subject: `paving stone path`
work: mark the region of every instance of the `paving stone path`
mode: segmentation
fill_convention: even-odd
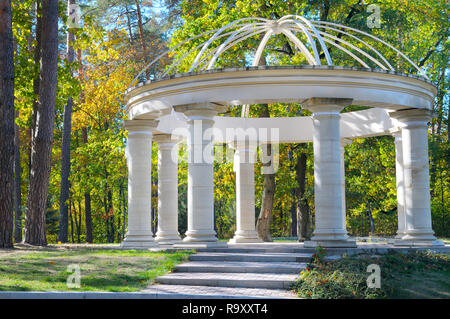
[[[141,292],[156,293],[161,297],[165,295],[169,298],[173,298],[177,295],[181,298],[296,298],[295,294],[288,290],[289,286],[297,279],[300,272],[312,258],[312,251],[302,248],[285,247],[281,249],[275,246],[270,248],[262,247],[244,248],[209,248],[197,249],[197,253],[190,256],[188,262],[178,265],[173,272],[156,278],[157,284],[150,286]]]

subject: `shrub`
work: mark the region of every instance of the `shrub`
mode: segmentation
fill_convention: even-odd
[[[447,255],[436,254],[430,251],[421,251],[412,253],[404,254],[396,252],[390,252],[380,257],[363,254],[352,256],[347,256],[335,261],[325,261],[317,256],[317,252],[312,262],[300,275],[299,280],[291,287],[300,297],[307,298],[336,299],[360,299],[391,298],[395,297],[397,289],[401,286],[402,276],[418,271],[443,271],[448,272],[450,269],[450,264]],[[381,288],[369,288],[367,284],[367,278],[371,274],[366,271],[369,264],[377,264],[381,270]]]

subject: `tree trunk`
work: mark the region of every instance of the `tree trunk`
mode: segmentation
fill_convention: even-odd
[[[20,133],[19,126],[15,123],[14,149],[15,147],[14,154],[14,171],[15,175],[14,184],[15,221],[14,232],[14,240],[17,244],[22,241],[22,214],[21,191],[21,174],[20,151]],[[16,117],[20,116],[19,115],[18,111],[16,111]]]
[[[112,243],[114,242],[115,234],[114,222],[113,207],[112,196],[112,192],[110,189],[108,192],[108,213],[112,215],[108,218],[110,229],[110,235],[109,242]]]
[[[270,232],[270,227],[272,219],[273,204],[275,189],[275,174],[264,174],[264,188],[263,192],[262,203],[260,213],[257,221],[256,228],[259,238],[264,241],[268,242],[273,241]],[[267,104],[264,104],[260,117],[270,117],[270,115]],[[266,153],[267,157],[272,156],[272,146],[269,144],[262,146],[266,148],[262,151]],[[272,164],[272,160],[267,163],[263,163],[262,166],[270,167]]]
[[[297,224],[298,226],[297,219],[297,212],[295,200],[294,201],[293,203],[292,203],[290,211],[291,215],[291,236],[293,237],[297,237]],[[295,191],[294,189],[291,193],[292,198],[295,198]]]
[[[71,199],[70,201],[70,205],[71,203],[70,207],[71,207],[69,214],[70,216],[71,232],[71,237],[72,243],[76,242],[74,240],[74,224],[73,220],[74,204],[73,206]]]
[[[36,45],[34,49],[34,69],[33,88],[33,92],[34,96],[32,108],[32,122],[30,127],[28,130],[29,141],[28,158],[28,179],[31,175],[32,148],[32,144],[36,123],[36,117],[38,105],[38,101],[40,80],[40,72],[41,50],[42,19],[41,16],[41,0],[36,0],[35,5],[35,10],[36,22],[35,31]]]
[[[85,215],[86,237],[86,243],[93,243],[92,221],[91,206],[91,199],[90,192],[86,191],[84,194],[85,208]],[[77,51],[77,58],[79,65],[78,73],[80,82],[82,83],[84,74],[83,71],[82,56],[81,51],[79,48]],[[84,144],[88,143],[88,131],[86,127],[82,127],[82,140]],[[84,97],[81,91],[80,98],[80,103],[83,103]]]
[[[125,5],[127,24],[130,39],[130,43],[133,45],[134,43],[132,30],[130,17],[129,14],[129,9],[127,4],[125,4]]]
[[[138,25],[140,36],[141,43],[143,52],[143,56],[145,59],[146,49],[146,44],[144,38],[144,32],[143,27],[142,18],[139,1],[137,0],[135,0],[136,8],[137,9]]]
[[[20,129],[18,125],[14,122],[14,242],[18,243],[22,242],[22,212],[21,189],[21,182],[20,141]],[[17,43],[16,39],[13,36],[13,45],[14,59],[16,60],[18,54]],[[33,39],[31,34],[31,32],[27,40],[28,40],[28,46],[29,52],[31,47],[30,42]],[[19,111],[15,110],[15,118],[17,119],[19,116]]]
[[[63,122],[62,151],[61,149],[61,172],[60,195],[60,212],[59,229],[58,240],[64,243],[68,241],[68,210],[67,201],[69,197],[69,191],[70,185],[69,181],[70,169],[70,155],[71,133],[71,123],[73,102],[73,98],[69,97],[64,109]],[[67,35],[67,61],[69,65],[74,62],[74,50],[72,46],[74,39],[74,34],[69,31]],[[68,5],[73,5],[77,1],[73,0],[68,0]]]
[[[57,77],[58,33],[58,0],[42,0],[42,35],[41,65],[39,91],[39,100],[36,117],[36,129],[33,135],[31,161],[31,171],[25,225],[25,242],[34,245],[47,245],[46,236],[46,231],[45,214],[51,163],[51,153],[53,141],[53,131],[56,99]]]
[[[110,197],[110,192],[108,191],[106,196],[104,198],[105,221],[106,232],[107,242],[109,243],[113,243],[114,241],[114,235],[113,230],[114,230],[113,226],[110,225],[113,220],[111,213],[112,207],[110,206],[109,195]]]
[[[78,199],[77,204],[78,202],[78,210],[75,210],[76,214],[75,219],[77,235],[77,243],[81,243],[81,203]],[[78,216],[78,220],[77,218]],[[75,204],[74,205],[75,207]]]
[[[122,214],[120,206],[121,207],[119,204],[119,210],[117,226],[117,238],[118,242],[121,242],[122,238],[121,237],[121,231],[120,233],[121,226],[121,222],[122,222],[121,218]]]
[[[306,145],[302,144],[301,147],[304,150],[298,155],[296,165],[296,177],[298,186],[296,190],[297,212],[297,230],[298,240],[301,241],[310,240],[312,233],[312,225],[310,208],[307,201],[305,197],[305,183],[306,179],[307,157],[306,152],[305,154]]]
[[[266,242],[271,242],[272,238],[270,232],[270,227],[272,219],[273,202],[274,198],[275,188],[275,174],[264,174],[264,188],[263,193],[262,204],[256,227],[257,232],[260,239]],[[267,154],[270,154],[271,150],[271,144],[264,146],[267,147]]]
[[[85,204],[85,214],[86,234],[86,242],[88,243],[93,243],[92,224],[91,206],[91,202],[90,193],[88,192],[84,194]]]
[[[297,219],[296,200],[295,202],[296,195],[296,191],[294,187],[292,190],[291,188],[291,196],[293,200],[290,210],[291,218],[291,224],[290,235],[293,237],[297,237]],[[294,161],[293,160],[293,154],[292,147],[289,151],[288,156],[290,162]],[[292,169],[292,167],[290,167],[290,172]]]
[[[136,8],[137,9],[138,25],[140,37],[142,48],[142,53],[143,61],[146,62],[146,50],[147,52],[146,45],[144,35],[144,31],[143,27],[141,11],[140,7],[139,0],[135,0]],[[146,74],[146,80],[149,80],[149,71],[147,71]]]
[[[13,197],[13,192],[14,174],[13,170],[14,156],[14,56],[12,26],[11,0],[0,0],[0,101],[0,151],[1,149],[0,159],[0,248],[9,248],[13,247],[13,212],[14,208]]]

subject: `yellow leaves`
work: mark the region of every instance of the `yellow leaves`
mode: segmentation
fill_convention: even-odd
[[[80,129],[81,127],[92,126],[97,127],[103,123],[113,121],[118,118],[122,117],[124,111],[123,94],[131,81],[133,72],[129,71],[138,68],[134,61],[130,58],[133,53],[128,47],[118,45],[123,42],[125,34],[118,30],[108,32],[99,30],[94,28],[86,31],[90,37],[94,40],[89,49],[89,53],[84,57],[87,65],[84,69],[82,88],[84,102],[77,106],[73,115],[73,121],[74,129]]]

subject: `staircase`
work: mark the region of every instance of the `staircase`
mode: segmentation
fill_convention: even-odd
[[[229,248],[209,248],[197,249],[197,253],[190,256],[188,262],[178,265],[173,272],[156,278],[157,285],[148,287],[151,289],[159,289],[159,293],[169,293],[170,291],[185,292],[191,297],[198,295],[213,298],[220,297],[224,298],[231,297],[247,298],[245,297],[295,298],[295,295],[287,290],[291,284],[297,279],[298,275],[306,266],[311,259],[313,251],[308,249],[273,245],[256,244],[246,246],[234,245]]]

